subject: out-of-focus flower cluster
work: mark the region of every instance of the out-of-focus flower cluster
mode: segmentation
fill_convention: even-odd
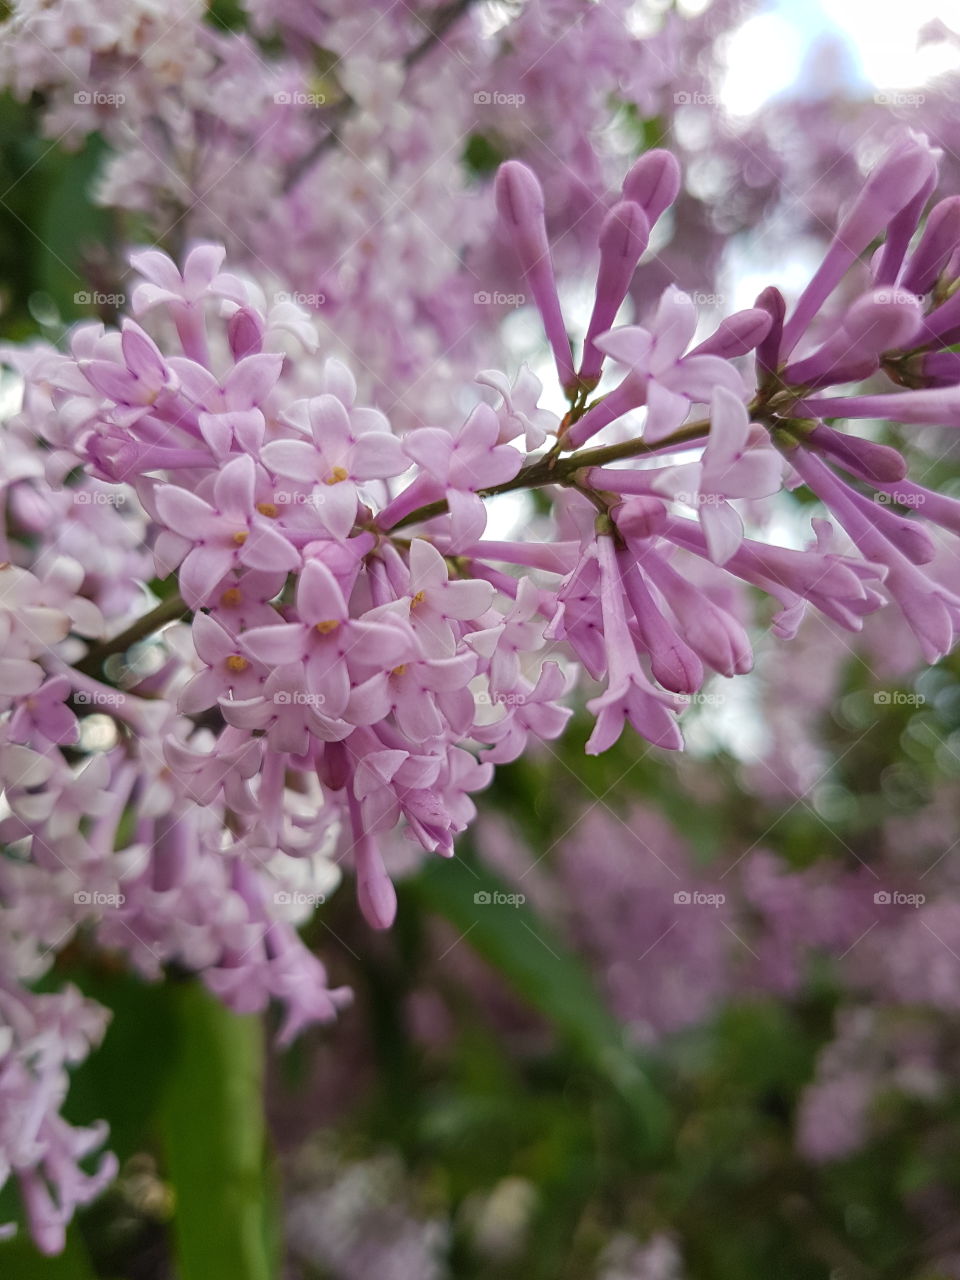
[[[385,410],[398,426],[442,420],[463,382],[500,352],[491,318],[503,316],[517,290],[507,287],[483,179],[500,157],[523,156],[535,164],[548,189],[552,226],[561,240],[565,263],[578,262],[593,245],[612,179],[636,145],[636,120],[671,117],[678,78],[689,94],[706,91],[711,43],[743,9],[742,0],[714,4],[699,17],[617,0],[589,6],[557,0],[508,7],[484,3],[328,5],[243,3],[232,30],[195,0],[179,0],[161,13],[151,0],[98,4],[77,0],[51,7],[23,0],[3,25],[0,79],[20,100],[35,96],[48,136],[78,147],[95,132],[110,145],[94,194],[103,205],[131,214],[168,246],[209,238],[226,243],[231,259],[254,271],[269,296],[293,296],[316,315],[327,353],[348,357],[366,400]],[[704,253],[720,245],[698,200],[684,205]]]

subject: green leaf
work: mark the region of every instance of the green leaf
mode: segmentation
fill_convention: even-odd
[[[475,175],[485,177],[493,173],[504,160],[508,158],[508,154],[496,140],[481,133],[472,133],[467,140],[463,155],[464,162],[468,170]]]
[[[0,1243],[0,1273],[4,1280],[96,1280],[96,1276],[77,1229],[73,1226],[68,1232],[64,1251],[56,1257],[46,1257],[36,1249],[25,1230],[21,1230],[17,1237],[8,1242]]]
[[[111,1126],[106,1146],[115,1152],[122,1163],[146,1145],[166,1077],[177,1050],[176,1041],[179,1029],[173,1012],[172,984],[146,982],[128,974],[97,971],[75,975],[84,994],[109,1008],[112,1016],[103,1042],[73,1074],[64,1112],[71,1123],[82,1125],[102,1116]]]
[[[638,1142],[650,1155],[662,1149],[670,1128],[667,1101],[651,1080],[646,1064],[625,1044],[622,1028],[608,1011],[584,967],[549,926],[528,906],[498,900],[497,895],[511,895],[512,889],[495,878],[486,868],[475,868],[460,856],[451,861],[432,861],[404,888],[453,924],[464,940],[489,962],[529,1004],[554,1025],[587,1064],[623,1099],[638,1126]]]
[[[173,1230],[180,1280],[271,1280],[267,1206],[272,1197],[264,1169],[265,1133],[263,1110],[263,1034],[260,1018],[232,1015],[198,984],[190,982],[179,987],[175,997],[179,1047],[161,1109],[161,1135],[166,1157],[166,1171],[176,1196]]]
[[[46,186],[44,203],[31,224],[38,241],[37,286],[53,301],[61,316],[68,323],[90,312],[90,304],[85,300],[89,289],[88,277],[84,263],[87,255],[110,242],[111,235],[109,214],[92,203],[91,189],[101,163],[104,147],[98,136],[93,135],[80,150],[70,153],[57,152],[45,157],[43,165]]]

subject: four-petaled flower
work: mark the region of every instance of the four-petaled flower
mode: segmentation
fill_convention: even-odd
[[[241,565],[267,571],[291,571],[299,565],[300,557],[289,541],[272,526],[271,519],[258,511],[254,503],[256,466],[249,454],[234,457],[218,474],[213,485],[212,504],[180,486],[162,485],[156,491],[156,508],[167,526],[191,544],[180,568],[180,591],[188,606],[195,609],[208,602],[213,591],[229,571]]]
[[[738,397],[722,387],[717,387],[712,398],[710,433],[700,462],[667,468],[661,472],[651,487],[696,508],[711,559],[718,564],[725,564],[741,544],[744,534],[743,520],[727,499],[767,497],[781,488],[784,461],[769,444],[769,438],[761,426],[752,431],[747,410]]]
[[[275,474],[319,485],[314,495],[317,518],[326,533],[343,540],[349,535],[357,515],[359,485],[366,481],[393,477],[402,473],[408,465],[398,438],[391,433],[386,419],[375,410],[359,408],[349,411],[335,395],[327,393],[295,404],[283,420],[312,437],[312,442],[301,438],[273,440],[262,448],[262,463]]]

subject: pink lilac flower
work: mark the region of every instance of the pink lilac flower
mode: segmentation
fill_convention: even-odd
[[[360,676],[377,670],[384,679],[383,667],[394,667],[416,655],[416,646],[408,629],[401,625],[399,615],[389,607],[358,619],[350,616],[346,600],[331,571],[318,560],[308,560],[300,574],[295,605],[300,621],[255,628],[243,635],[244,649],[259,661],[274,667],[303,662],[306,688],[318,698],[325,715],[337,717],[343,713]]]
[[[739,398],[722,387],[717,387],[712,397],[710,433],[699,464],[667,468],[655,487],[696,508],[711,558],[720,565],[728,561],[742,542],[744,530],[741,518],[730,504],[729,499],[767,497],[779,491],[781,485],[782,463],[762,432],[753,432],[746,409]]]
[[[381,513],[381,523],[386,529],[408,513],[412,492],[417,501],[423,502],[429,490],[443,495],[449,508],[451,527],[451,549],[457,549],[482,536],[486,523],[486,508],[476,491],[514,479],[522,464],[524,456],[511,445],[500,443],[500,424],[492,409],[482,404],[475,408],[456,434],[437,428],[424,428],[410,433],[403,442],[404,451],[421,469],[420,485],[416,489],[412,486]]]
[[[239,455],[226,464],[216,476],[209,503],[188,490],[172,485],[163,485],[157,490],[156,499],[158,511],[171,530],[190,544],[181,568],[180,581],[185,600],[192,608],[205,603],[225,574],[241,565],[261,571],[293,570],[299,564],[300,555],[272,526],[269,518],[258,511],[254,504],[255,464],[249,455]]]
[[[689,296],[672,287],[663,294],[650,330],[635,325],[613,330],[596,338],[596,347],[628,369],[628,378],[564,433],[567,448],[579,447],[607,424],[631,409],[646,405],[645,439],[655,444],[683,424],[693,403],[710,403],[715,387],[722,387],[742,401],[744,397],[743,381],[737,371],[722,358],[711,355],[684,354],[698,324],[696,308]]]
[[[281,475],[322,486],[316,497],[317,518],[330,535],[343,539],[349,535],[356,518],[359,499],[358,487],[366,481],[394,477],[402,473],[408,465],[399,440],[391,434],[387,420],[374,410],[354,409],[351,413],[335,395],[325,394],[292,407],[284,421],[312,435],[312,444],[302,439],[273,440],[260,451],[261,460],[268,469]]]

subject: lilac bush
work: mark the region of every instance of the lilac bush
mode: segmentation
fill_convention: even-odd
[[[160,20],[149,4],[97,9],[82,5],[21,6],[8,21],[1,73],[15,96],[39,95],[43,130],[76,146],[98,131],[110,146],[97,197],[138,228],[107,268],[114,314],[2,349],[23,401],[2,425],[0,840],[0,1180],[15,1179],[34,1241],[55,1254],[75,1209],[97,1195],[117,1171],[102,1127],[74,1128],[60,1115],[69,1070],[103,1037],[105,1013],[73,987],[40,988],[57,954],[82,937],[150,980],[186,970],[237,1014],[282,1007],[281,1045],[350,1003],[298,932],[350,868],[365,922],[385,931],[397,915],[394,874],[432,854],[451,858],[496,770],[561,737],[576,706],[586,705],[590,756],[608,752],[628,728],[655,749],[681,750],[683,715],[712,679],[749,673],[759,624],[789,642],[811,610],[849,634],[883,608],[902,621],[926,664],[952,652],[960,622],[960,590],[952,565],[960,499],[909,476],[905,452],[875,439],[877,420],[903,429],[960,427],[960,203],[940,180],[941,151],[923,135],[898,128],[842,209],[810,280],[795,298],[772,282],[751,307],[722,316],[665,278],[659,246],[699,206],[683,184],[683,149],[610,143],[612,94],[623,117],[666,111],[684,66],[695,66],[730,16],[725,8],[624,40],[628,5],[531,5],[497,26],[460,3],[415,14],[405,6],[249,5],[249,31],[227,31],[185,5]],[[861,926],[849,883],[818,888],[826,905],[812,932],[787,919],[777,871],[761,857],[752,862],[747,906],[777,921],[763,940],[770,988],[791,989],[804,947],[847,945]],[[644,1018],[683,1025],[728,988],[724,939],[707,931],[684,959],[699,975],[689,1017],[647,999]],[[500,295],[532,303],[557,375],[549,388],[511,346]],[[782,545],[773,524],[791,490],[818,501],[805,546]],[[844,1028],[804,1107],[810,1134],[825,1091],[845,1088]],[[490,183],[461,163],[475,112],[489,108]],[[571,315],[563,283],[589,261],[596,281],[585,325]],[[528,527],[504,536],[489,515],[508,493],[530,497]],[[716,226],[701,238],[705,262],[725,244]],[[603,921],[585,946],[617,948]],[[622,1022],[634,1021],[634,993],[620,991]],[[622,924],[631,942],[657,922]]]

